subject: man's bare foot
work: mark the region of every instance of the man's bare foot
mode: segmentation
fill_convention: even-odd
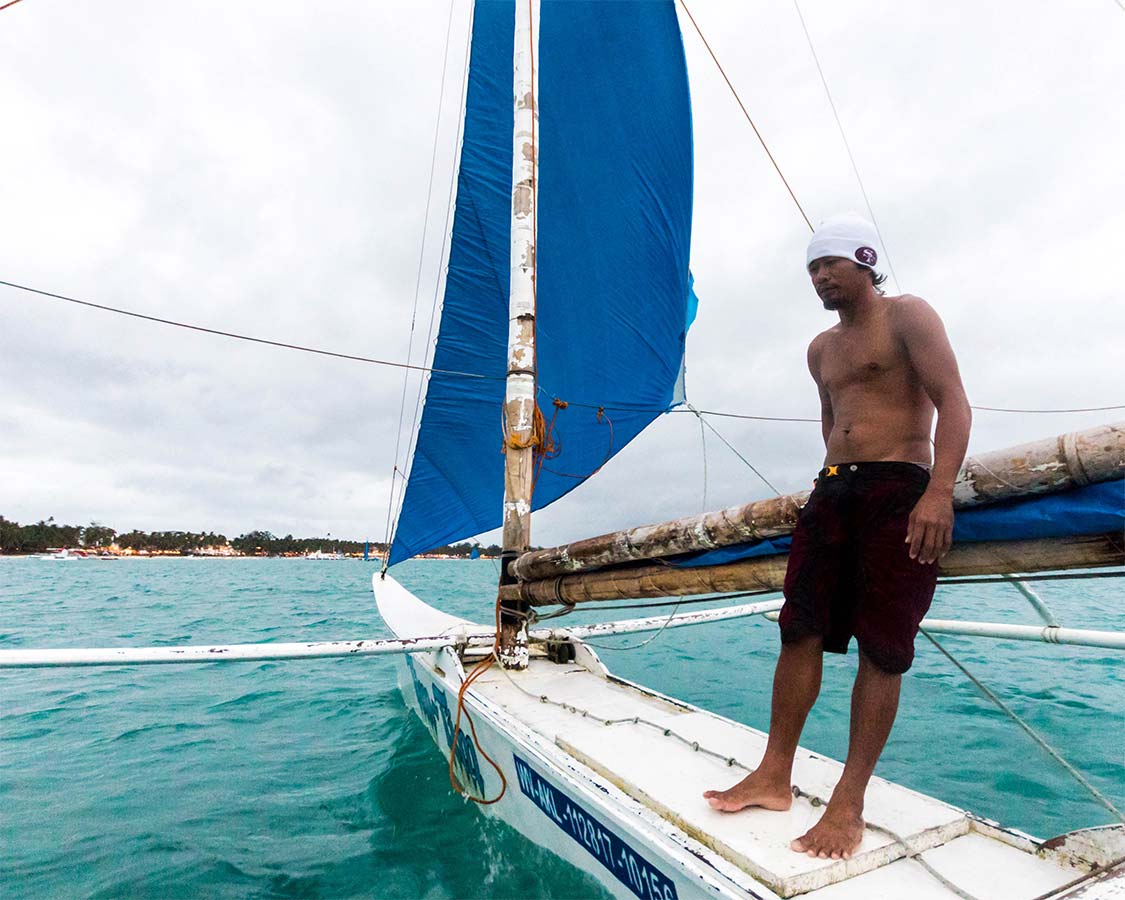
[[[790,786],[787,781],[769,777],[759,769],[752,772],[735,786],[723,791],[706,791],[703,795],[714,809],[726,812],[735,812],[748,807],[758,807],[770,810],[780,811],[789,810],[793,799]]]
[[[835,807],[830,804],[820,821],[804,835],[791,842],[790,846],[793,851],[805,853],[811,857],[838,859],[848,859],[861,843],[863,837],[865,824],[862,818],[853,807],[842,805]]]

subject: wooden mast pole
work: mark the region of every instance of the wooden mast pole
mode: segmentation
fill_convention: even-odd
[[[536,145],[537,117],[534,53],[536,35],[533,19],[534,0],[517,0],[515,5],[513,98],[514,104],[512,203],[510,263],[510,314],[507,379],[504,410],[505,432],[505,466],[501,572],[501,586],[515,580],[508,565],[530,547],[530,513],[533,483],[536,397],[535,288],[537,149]],[[519,599],[500,601],[499,661],[507,668],[523,669],[528,665],[527,604]]]

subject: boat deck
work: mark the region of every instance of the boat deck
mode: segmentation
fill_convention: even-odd
[[[811,797],[827,799],[843,768],[841,763],[800,748],[795,761],[794,781],[809,797],[797,797],[787,813],[752,809],[733,814],[714,811],[701,796],[704,790],[729,787],[759,763],[767,739],[763,733],[678,703],[572,663],[556,664],[538,659],[523,673],[490,670],[473,684],[473,692],[494,703],[687,835],[782,897],[811,893],[819,900],[903,898],[906,886],[911,900],[962,897],[907,854],[924,851],[925,863],[962,891],[981,900],[1029,900],[1074,880],[1080,873],[975,829],[966,812],[875,776],[866,797],[867,832],[858,851],[848,860],[820,860],[790,850],[789,842],[813,826],[824,810]]]

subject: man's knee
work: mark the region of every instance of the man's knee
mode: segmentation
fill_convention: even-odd
[[[859,651],[859,667],[861,672],[867,676],[888,679],[900,679],[903,672],[909,668],[911,660],[906,661],[904,666],[902,659],[892,659],[879,654],[871,655],[860,646]]]
[[[815,634],[808,634],[803,636],[782,640],[782,653],[795,657],[819,657],[823,652],[824,641],[822,636]]]

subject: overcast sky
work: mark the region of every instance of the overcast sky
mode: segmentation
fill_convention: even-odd
[[[27,0],[0,13],[0,280],[211,327],[372,357],[405,359],[436,126],[437,164],[418,315],[424,329],[434,293],[459,109],[469,5],[454,0],[444,103],[438,113],[449,2],[432,2],[59,2]],[[802,1],[803,10],[902,289],[928,298],[945,318],[972,404],[1025,409],[1124,404],[1125,298],[1122,291],[1125,231],[1125,13],[1111,0],[913,3]],[[134,528],[383,538],[402,384],[400,371],[232,341],[114,316],[0,287],[0,514],[24,523],[42,518]],[[835,320],[821,308],[803,270],[808,231],[691,27],[681,16],[693,95],[696,166],[692,266],[702,307],[689,339],[688,398],[699,408],[778,416],[814,416],[818,402],[804,363],[806,342]],[[865,207],[792,3],[693,0],[692,9],[811,218]],[[535,518],[532,539],[540,545],[699,511],[705,500],[699,423],[689,414],[663,416],[590,482]],[[818,425],[713,419],[715,426],[783,491],[806,487],[823,457]],[[976,413],[971,453],[1125,417],[1121,411],[1064,416]],[[707,508],[743,502],[771,493],[712,435],[707,436]]]

